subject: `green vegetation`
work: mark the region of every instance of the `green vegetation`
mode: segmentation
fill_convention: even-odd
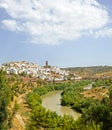
[[[77,67],[65,68],[65,69],[70,71],[71,73],[75,73],[81,76],[85,79],[96,79],[99,78],[97,79],[104,78],[102,79],[108,78],[106,79],[111,78],[112,78],[112,66],[92,66],[90,67]]]
[[[39,96],[44,95],[51,91],[58,90],[64,90],[64,89],[68,88],[68,85],[69,87],[71,83],[67,82],[68,83],[62,83],[52,84],[48,84],[43,86],[37,87],[39,88],[34,88],[34,90],[33,90],[36,94],[37,92]]]
[[[17,76],[18,75],[13,75],[8,78],[6,73],[4,71],[0,71],[0,130],[7,130],[12,127],[12,124],[13,118],[15,114],[18,110],[19,108],[19,104],[18,106],[17,102],[13,102],[14,96],[18,95],[22,89],[20,91],[19,86],[20,82]],[[12,108],[10,105],[10,104],[12,101],[14,105],[13,106]]]
[[[5,72],[0,71],[0,130],[4,130],[8,129],[8,128],[10,125],[10,120],[9,122],[10,116],[10,112],[9,114],[8,108],[7,108],[10,102],[13,98],[13,93],[10,86],[9,85],[8,81],[5,76]]]
[[[71,81],[72,82],[59,83],[49,84],[36,88],[35,87],[33,91],[39,94],[40,96],[46,94],[51,91],[58,90],[64,90],[75,87],[76,88],[78,88],[80,86],[85,86],[89,84],[90,83],[92,82],[90,80],[86,80],[84,81],[80,81],[75,83]]]
[[[109,97],[106,97],[101,100],[102,101],[93,101],[90,105],[88,109],[83,114],[82,118],[84,119],[87,124],[87,122],[91,123],[91,121],[93,121],[97,123],[97,124],[101,124],[102,128],[101,126],[102,130],[108,129],[106,130],[108,130],[112,129],[112,87],[110,87],[109,90]]]
[[[12,127],[12,124],[13,118],[16,112],[20,109],[18,103],[14,102],[14,105],[11,109],[9,106],[15,95],[17,97],[25,93],[27,89],[31,90],[34,92],[30,92],[27,96],[26,100],[28,104],[28,112],[30,112],[30,117],[28,117],[28,122],[26,128],[28,130],[36,130],[40,129],[51,130],[111,130],[112,128],[112,80],[110,79],[101,80],[96,80],[94,84],[93,83],[93,88],[96,87],[105,87],[109,91],[108,95],[103,98],[100,100],[95,99],[91,98],[84,98],[83,93],[84,89],[83,89],[85,85],[91,84],[91,81],[77,81],[79,82],[70,81],[62,83],[49,83],[44,81],[38,80],[36,80],[38,86],[34,87],[34,84],[31,79],[32,78],[29,78],[31,81],[27,80],[29,81],[24,82],[24,78],[14,75],[6,76],[5,72],[1,71],[0,72],[0,130],[6,130]],[[55,90],[63,90],[62,95],[61,104],[65,106],[70,106],[75,110],[76,110],[81,113],[82,113],[82,115],[79,119],[75,121],[72,116],[70,116],[64,115],[63,117],[59,116],[56,112],[52,112],[42,107],[42,103],[41,96]]]
[[[94,75],[98,73],[100,73],[112,71],[112,66],[92,66],[88,67],[78,67],[64,68],[67,70],[71,70],[69,71],[80,73],[80,74],[84,72],[87,73],[88,73],[89,71],[90,75]]]
[[[104,79],[106,80],[102,79],[98,79],[100,80],[96,80],[93,85],[93,87],[108,87],[112,85],[112,80],[110,79]]]
[[[87,100],[83,98],[83,95],[81,94],[83,91],[84,86],[88,85],[90,82],[91,81],[84,81],[80,82],[76,82],[78,83],[72,85],[72,87],[70,87],[67,89],[63,91],[62,95],[61,104],[64,106],[71,106],[71,107],[79,112],[85,111],[83,110],[87,107],[88,107],[90,101],[92,101],[92,99]]]
[[[102,101],[91,98],[84,98],[82,93],[83,91],[82,87],[75,87],[67,89],[62,93],[62,105],[68,105],[72,107],[73,109],[78,111],[82,113],[82,118],[85,124],[89,124],[91,125],[94,121],[94,123],[99,125],[101,128],[103,130],[107,129],[108,130],[112,129],[112,87],[108,87],[112,84],[111,81],[112,80],[99,80],[92,86],[104,86],[108,88],[109,88],[109,94],[108,96],[103,98],[104,99],[100,100]]]
[[[75,121],[72,116],[69,116],[65,115],[62,117],[56,114],[56,112],[51,112],[50,110],[46,110],[46,109],[42,107],[41,102],[42,102],[40,96],[45,94],[50,91],[59,90],[65,90],[63,91],[69,90],[69,89],[74,87],[77,88],[80,86],[84,86],[91,82],[89,81],[79,81],[81,82],[74,83],[72,82],[56,84],[46,85],[46,86],[34,89],[34,91],[33,92],[28,94],[27,97],[27,102],[32,110],[31,117],[27,126],[27,129],[30,130],[37,130],[43,128],[47,130],[100,130],[100,126],[95,124],[96,123],[92,122],[91,125],[86,124],[85,126],[84,122],[81,117],[79,120]]]

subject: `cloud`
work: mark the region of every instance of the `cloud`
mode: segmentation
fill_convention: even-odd
[[[2,20],[2,24],[8,29],[11,31],[13,31],[18,30],[19,32],[19,27],[16,22],[15,20]]]
[[[95,33],[96,38],[103,37],[105,37],[106,36],[111,38],[112,36],[112,28],[105,28],[96,32]]]
[[[97,29],[101,29],[107,25],[109,21],[109,18],[108,13],[105,8],[101,5],[95,0],[9,0],[0,0],[0,8],[4,8],[7,13],[10,17],[10,19],[5,19],[1,21],[2,25],[11,31],[16,31],[22,33],[20,32],[27,34],[28,38],[27,40],[30,42],[38,44],[38,43],[43,44],[41,43],[47,44],[54,45],[62,43],[65,41],[71,41],[80,38],[85,34],[89,35],[90,31],[93,31]]]

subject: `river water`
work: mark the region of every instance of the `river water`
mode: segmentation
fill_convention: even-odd
[[[48,109],[52,111],[56,111],[57,114],[63,116],[64,114],[68,115],[72,115],[75,120],[79,117],[81,116],[81,114],[75,111],[69,107],[65,106],[61,106],[61,92],[63,91],[52,91],[54,92],[49,92],[49,93],[43,96],[42,97],[42,103],[43,107],[45,107],[48,111]]]

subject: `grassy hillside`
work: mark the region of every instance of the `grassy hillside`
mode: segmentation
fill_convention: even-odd
[[[44,129],[49,130],[53,129],[54,130],[102,130],[100,129],[105,130],[106,127],[110,128],[112,123],[111,119],[112,119],[112,84],[112,78],[108,79],[103,79],[97,80],[94,82],[91,80],[84,80],[76,82],[77,81],[70,81],[70,80],[60,83],[49,82],[45,80],[42,80],[38,78],[32,78],[34,77],[24,75],[6,74],[6,72],[0,71],[0,126],[0,130],[35,130],[39,129],[42,130]],[[79,120],[75,121],[74,121],[72,117],[66,116],[62,117],[57,115],[57,114],[50,111],[48,111],[44,108],[42,106],[40,96],[55,90],[61,90],[63,91],[61,100],[63,105],[71,106],[74,109],[80,111],[83,115]],[[87,90],[85,91],[83,87],[84,87],[91,83],[92,81],[93,87],[91,90]],[[99,117],[98,119],[94,118],[94,112]],[[103,72],[94,74],[93,75],[105,73]],[[111,70],[105,72],[107,72],[108,73],[112,71]],[[76,71],[70,71],[74,73]],[[97,105],[99,105],[98,107],[97,109]],[[93,109],[94,107],[94,111],[92,111]],[[102,108],[103,105],[103,110]],[[104,113],[103,115],[101,114]]]
[[[112,66],[93,66],[89,67],[70,67],[65,69],[68,70],[72,73],[75,73],[83,77],[84,78],[105,78],[112,77]]]

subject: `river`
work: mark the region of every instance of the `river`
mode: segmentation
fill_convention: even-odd
[[[69,107],[65,106],[61,106],[61,92],[63,91],[52,91],[54,92],[49,92],[49,93],[43,96],[42,97],[42,102],[43,108],[44,106],[47,110],[50,109],[52,111],[56,111],[57,114],[63,116],[64,114],[68,115],[72,115],[75,120],[79,117],[80,117],[81,114],[75,111]]]

